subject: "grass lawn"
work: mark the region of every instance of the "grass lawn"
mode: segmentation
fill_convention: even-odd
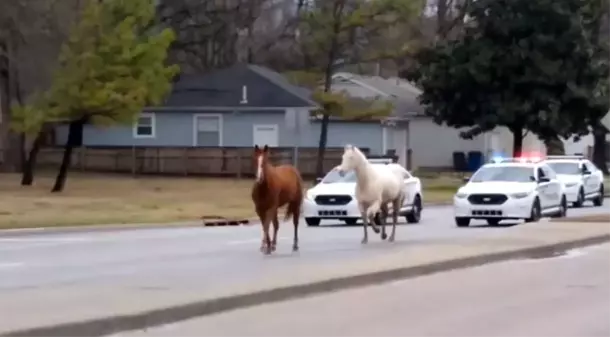
[[[0,174],[0,228],[8,228],[105,224],[142,223],[155,223],[198,220],[201,216],[215,216],[231,218],[249,218],[254,216],[250,193],[252,180],[197,178],[139,177],[115,175],[87,174],[71,172],[68,177],[65,192],[54,194],[49,192],[54,180],[54,174],[41,173],[36,178],[34,186],[24,187],[19,186],[20,176],[16,174]],[[449,202],[460,181],[454,178],[432,178],[423,181],[425,202]]]

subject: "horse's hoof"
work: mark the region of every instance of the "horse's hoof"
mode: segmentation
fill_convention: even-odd
[[[372,229],[374,232],[374,233],[378,234],[380,233],[380,229],[376,227],[372,227]]]
[[[395,240],[394,236],[390,236],[392,237],[389,237],[388,242],[394,242]]]
[[[299,247],[295,245],[295,246],[292,247],[292,251],[295,252],[299,251]]]
[[[381,238],[382,240],[386,240],[387,236],[387,234],[385,233],[381,233]]]
[[[362,239],[361,244],[367,244],[368,243],[368,239]]]

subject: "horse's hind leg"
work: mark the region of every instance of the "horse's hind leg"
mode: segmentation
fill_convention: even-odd
[[[389,242],[393,242],[395,239],[395,234],[397,223],[398,215],[402,206],[404,198],[401,197],[396,199],[392,202],[393,210],[392,214],[393,216],[393,222],[392,231],[388,240]]]
[[[380,211],[376,214],[376,219],[377,223],[381,228],[381,239],[384,240],[387,238],[386,229],[386,223],[385,219],[387,218],[388,214],[388,208],[387,204],[383,204],[381,207]]]
[[[296,202],[288,206],[291,207],[291,211],[293,218],[294,231],[293,240],[293,244],[292,248],[293,252],[295,252],[299,250],[299,240],[298,235],[301,203],[300,202]]]

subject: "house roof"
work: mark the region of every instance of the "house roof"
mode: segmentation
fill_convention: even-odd
[[[171,92],[164,103],[164,107],[208,107],[261,108],[308,107],[317,107],[316,103],[311,99],[311,92],[304,88],[298,87],[288,82],[282,75],[264,67],[250,64],[238,64],[228,68],[213,70],[204,74],[182,74],[174,84]],[[242,102],[244,96],[248,99]]]
[[[394,103],[395,108],[392,114],[392,117],[404,118],[405,117],[424,116],[424,108],[418,103],[418,96],[423,92],[410,82],[396,77],[389,78],[385,78],[377,76],[367,76],[344,72],[333,74],[333,80],[345,81],[350,82],[362,88],[367,89],[369,92],[365,95],[360,91],[351,91],[347,88],[346,93],[351,96],[359,96],[365,98],[370,98],[372,93],[376,96],[386,97]]]

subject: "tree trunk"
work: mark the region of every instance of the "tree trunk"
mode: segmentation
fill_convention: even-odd
[[[513,157],[519,157],[522,153],[523,144],[524,136],[523,132],[521,128],[511,128],[511,132],[513,133]]]
[[[34,178],[34,172],[39,151],[44,141],[44,131],[40,131],[36,137],[29,152],[29,154],[25,160],[23,167],[21,185],[24,186],[28,186],[32,185]]]
[[[8,39],[0,41],[0,52],[4,53],[9,56],[0,59],[0,113],[2,114],[0,126],[0,150],[2,150],[2,170],[6,172],[18,172],[22,164],[21,161],[22,157],[21,153],[22,149],[20,145],[20,135],[12,131],[10,125],[11,120],[10,105],[19,95],[18,70],[14,62],[10,62],[15,55],[15,45]]]
[[[333,26],[332,39],[330,45],[325,72],[324,87],[324,92],[326,93],[331,91],[332,79],[333,72],[339,46],[339,35],[341,27],[341,18],[344,5],[344,1],[336,1],[333,10],[334,25]],[[319,140],[315,174],[314,179],[314,184],[316,178],[322,176],[323,172],[323,163],[327,141],[328,128],[330,120],[330,113],[327,106],[324,106],[323,117],[321,124],[321,131]]]
[[[61,165],[54,185],[51,192],[59,192],[63,191],[69,168],[70,168],[73,148],[78,145],[80,139],[82,139],[82,135],[84,122],[83,120],[79,120],[70,122],[69,127],[69,131],[68,138],[64,147],[64,152]]]
[[[547,150],[547,155],[565,155],[565,150],[563,141],[558,137],[554,137],[556,138],[545,140],[544,143]]]
[[[593,128],[593,135],[594,139],[593,150],[593,156],[592,160],[595,165],[606,175],[610,174],[609,173],[607,162],[608,158],[606,158],[607,151],[606,134],[606,129],[602,126],[598,126]]]
[[[323,163],[327,141],[328,128],[329,124],[330,116],[327,112],[324,112],[323,117],[321,123],[321,131],[319,140],[315,174],[314,181],[315,183],[315,178],[323,176]]]

